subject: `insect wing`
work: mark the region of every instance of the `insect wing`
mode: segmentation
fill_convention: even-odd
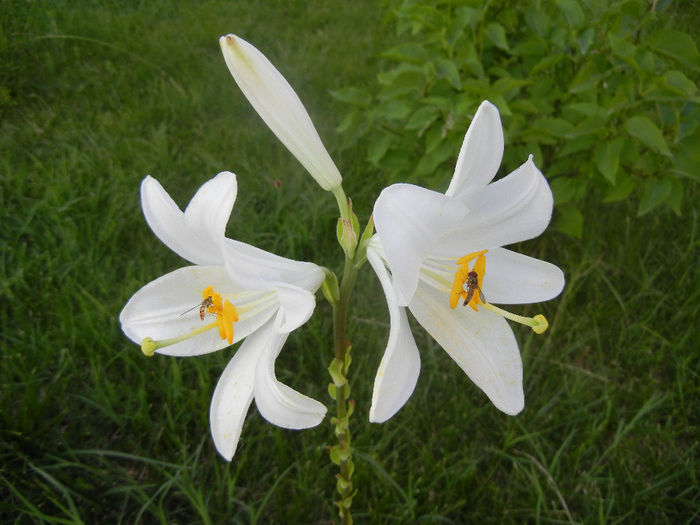
[[[485,296],[482,291],[480,287],[479,288],[477,284],[477,287],[476,287],[479,293],[479,296],[482,303],[486,303],[487,302]]]

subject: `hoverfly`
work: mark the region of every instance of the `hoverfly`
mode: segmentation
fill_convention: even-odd
[[[467,275],[467,279],[465,284],[467,288],[467,294],[462,306],[465,306],[469,303],[473,296],[475,291],[478,291],[480,299],[482,303],[487,303],[484,295],[478,284],[478,274],[474,271],[470,271]]]
[[[198,305],[191,308],[179,315],[182,316],[198,307],[199,307],[199,311],[200,319],[203,321],[209,307],[213,306],[213,300],[212,296],[208,296]]]

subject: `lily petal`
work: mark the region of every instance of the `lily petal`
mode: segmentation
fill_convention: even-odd
[[[234,455],[245,419],[254,394],[254,384],[255,372],[259,358],[259,349],[256,343],[256,334],[249,337],[239,348],[226,367],[215,389],[210,408],[210,421],[212,437],[217,450],[226,460],[230,461]]]
[[[278,299],[280,304],[280,308],[275,319],[274,326],[278,333],[289,333],[304,324],[311,316],[314,310],[316,302],[314,294],[296,286],[279,282],[276,287]]]
[[[254,393],[256,405],[261,415],[268,421],[283,428],[298,429],[308,428],[318,425],[323,419],[327,410],[325,406],[319,402],[302,394],[278,381],[274,369],[275,361],[280,352],[283,345],[287,338],[287,334],[281,334],[275,330],[273,324],[269,323],[247,339],[246,343],[252,340],[260,357],[255,373],[255,380]]]
[[[436,233],[453,229],[455,224],[463,224],[468,216],[468,208],[458,200],[421,187],[409,184],[394,184],[384,189],[376,201],[374,208],[374,219],[377,232],[381,237],[383,250],[392,272],[393,281],[397,291],[397,298],[401,306],[407,305],[416,289],[421,262],[433,251],[436,240]]]
[[[553,196],[546,179],[536,167],[531,156],[526,162],[506,177],[470,193],[463,198],[463,202],[470,210],[469,214],[463,222],[455,226],[441,237],[436,244],[434,254],[446,257],[460,257],[467,253],[515,243],[535,237],[541,234],[550,222],[553,204]]]
[[[367,251],[367,258],[378,277],[385,293],[390,315],[390,332],[387,346],[376,375],[374,385],[369,417],[370,422],[382,423],[392,417],[407,401],[414,391],[420,371],[420,356],[410,328],[405,309],[399,306],[390,277],[378,253],[370,244]]]
[[[564,287],[565,281],[564,274],[560,268],[550,263],[502,248],[490,249],[487,255],[487,262],[482,289],[488,301],[495,304],[518,304],[535,303],[549,300],[559,295]]]
[[[214,321],[215,317],[200,319],[198,306],[202,299],[202,291],[208,286],[212,286],[235,306],[245,308],[247,302],[262,302],[263,306],[256,314],[248,316],[234,324],[234,342],[239,341],[254,331],[270,319],[280,306],[277,301],[262,301],[259,294],[232,289],[226,272],[222,266],[189,266],[168,273],[144,286],[131,297],[120,314],[120,323],[125,334],[138,345],[146,336],[156,340],[169,339],[190,333]],[[206,354],[229,346],[228,342],[220,338],[216,328],[174,344],[157,350],[158,354],[177,356],[192,356]]]
[[[227,65],[234,79],[250,103],[277,137],[310,173],[323,189],[331,190],[339,186],[342,181],[341,175],[331,159],[302,103],[288,82],[260,51],[237,35],[229,34],[220,38],[219,42]]]
[[[225,228],[236,197],[237,184],[235,174],[228,172],[223,172],[205,183],[197,192],[184,214],[156,179],[146,176],[141,185],[142,208],[146,219],[153,232],[162,242],[180,256],[192,263],[203,265],[222,264],[220,246],[223,240]]]
[[[227,172],[222,172],[200,187],[188,205],[184,213],[186,225],[193,231],[208,235],[206,241],[213,245],[219,245],[221,239],[225,238],[225,230],[237,196],[237,180],[235,174]]]
[[[227,239],[223,247],[226,268],[230,279],[239,285],[259,289],[272,289],[277,282],[291,283],[308,291],[315,292],[320,286],[324,278],[323,270],[318,266],[312,263],[298,261],[282,257],[238,241]]]
[[[451,310],[444,294],[421,281],[409,307],[417,320],[448,353],[469,377],[490,399],[498,409],[510,415],[517,415],[524,408],[523,376],[522,361],[514,335],[504,318],[482,308],[478,312],[462,307]]]
[[[483,101],[479,107],[468,129],[460,151],[453,177],[446,193],[449,196],[459,196],[469,189],[484,186],[494,178],[500,166],[504,149],[504,135],[498,109],[488,101]]]

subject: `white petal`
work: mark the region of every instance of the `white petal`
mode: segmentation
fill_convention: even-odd
[[[187,209],[186,214],[181,211],[157,180],[149,176],[144,179],[141,186],[142,207],[146,220],[153,231],[162,242],[180,256],[194,264],[207,265],[221,264],[222,260],[220,249],[226,224],[236,197],[236,176],[229,172],[223,172],[204,184],[195,195]]]
[[[461,225],[454,225],[453,231],[444,234],[435,245],[433,254],[445,257],[459,257],[471,252],[506,245],[535,237],[543,232],[551,219],[553,200],[552,193],[547,182],[530,157],[523,165],[506,177],[468,194],[462,201],[471,211]]]
[[[253,287],[257,289],[273,289],[276,282],[285,282],[312,292],[316,291],[320,286],[324,278],[323,270],[313,263],[297,261],[282,257],[241,242],[228,239],[223,248],[227,270],[232,281],[243,286]]]
[[[270,322],[245,342],[256,345],[256,352],[261,356],[256,369],[254,394],[257,408],[262,416],[271,423],[284,428],[297,429],[309,428],[317,425],[324,419],[326,408],[323,404],[294,390],[278,381],[274,370],[275,360],[279,354],[283,345],[287,338],[287,334],[279,334]],[[248,342],[254,338],[254,343]]]
[[[307,112],[295,92],[284,78],[259,50],[239,37],[229,34],[220,38],[219,42],[227,65],[234,79],[248,100],[272,131],[309,172],[324,190],[330,190],[340,185],[342,181],[341,176],[325,148]]]
[[[513,333],[504,318],[481,307],[477,313],[468,307],[458,306],[455,310],[451,310],[448,303],[448,295],[424,283],[420,282],[409,308],[418,321],[447,352],[477,386],[482,389],[498,409],[510,415],[518,414],[524,408],[524,395],[522,381],[523,374],[520,353]]]
[[[565,281],[564,275],[561,269],[550,263],[502,248],[496,248],[489,251],[486,255],[486,268],[482,289],[488,301],[495,304],[523,304],[541,302],[551,299],[559,295],[564,287]]]
[[[258,350],[254,338],[250,337],[239,348],[226,367],[215,389],[210,408],[210,417],[211,433],[217,450],[228,462],[233,457],[250,404],[253,398],[255,371],[259,359]]]
[[[382,285],[386,297],[390,315],[390,329],[389,338],[386,349],[378,369],[375,379],[369,417],[370,422],[382,423],[392,417],[407,401],[414,391],[420,371],[420,356],[407,319],[405,308],[399,307],[390,278],[379,255],[370,245],[367,252],[367,258],[375,271]]]
[[[502,159],[504,147],[504,136],[498,109],[488,101],[484,101],[478,109],[468,129],[459,154],[454,174],[446,195],[451,196],[459,196],[467,189],[484,186],[490,182],[496,174]]]
[[[286,334],[306,323],[313,313],[316,303],[314,294],[299,287],[279,282],[275,285],[280,306],[275,319],[274,327],[277,332]]]
[[[120,320],[124,333],[138,345],[146,336],[156,341],[169,339],[190,333],[216,320],[214,316],[208,316],[201,320],[198,306],[203,299],[202,292],[207,286],[211,286],[238,307],[245,307],[248,302],[259,300],[263,294],[237,289],[232,286],[223,267],[219,266],[189,266],[170,272],[144,286],[131,297],[120,314]],[[220,338],[217,327],[167,347],[157,350],[158,354],[177,356],[194,356],[212,352],[229,346],[228,342]],[[264,307],[255,314],[234,324],[234,342],[239,341],[268,321],[275,313],[278,307],[278,301],[274,300],[263,303]]]
[[[191,231],[200,233],[208,244],[219,244],[225,236],[226,226],[230,217],[237,194],[237,182],[235,174],[228,172],[222,172],[200,187],[188,205],[184,213],[186,224]]]
[[[460,201],[444,195],[418,186],[407,184],[394,184],[384,189],[376,201],[374,208],[374,222],[391,270],[399,304],[403,306],[409,302],[417,286],[420,264],[433,250],[434,245],[442,233],[453,229],[464,222],[469,211]]]

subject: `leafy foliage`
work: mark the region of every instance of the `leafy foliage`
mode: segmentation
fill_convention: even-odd
[[[498,106],[502,116],[507,144],[503,167],[511,172],[531,153],[550,179],[558,212],[556,226],[576,238],[582,235],[583,219],[579,206],[590,191],[605,202],[616,202],[636,194],[640,216],[665,203],[680,215],[684,178],[697,181],[700,164],[700,115],[697,82],[700,69],[700,56],[692,36],[673,27],[673,18],[664,12],[662,2],[582,0],[531,1],[522,2],[467,0],[389,0],[386,4],[389,18],[406,41],[380,53],[391,65],[378,75],[379,87],[376,91],[349,86],[332,94],[352,107],[337,129],[344,134],[346,147],[361,138],[366,144],[366,159],[385,172],[389,182],[421,180],[434,187],[446,187],[464,134],[479,103],[486,98]]]

